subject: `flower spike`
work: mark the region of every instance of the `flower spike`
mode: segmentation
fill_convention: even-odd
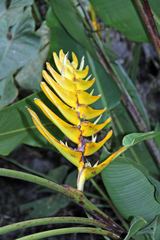
[[[83,191],[85,181],[97,175],[118,156],[127,149],[127,147],[123,147],[108,157],[104,162],[100,163],[97,161],[92,168],[90,161],[84,158],[93,154],[101,148],[104,144],[112,135],[112,131],[109,131],[104,139],[97,143],[95,134],[105,127],[112,120],[109,118],[103,123],[97,124],[101,117],[102,113],[106,111],[106,108],[98,110],[95,110],[88,106],[98,100],[101,96],[101,94],[97,96],[93,96],[93,90],[90,94],[84,91],[88,89],[94,84],[95,79],[89,80],[91,76],[87,77],[89,69],[88,65],[84,70],[84,56],[82,58],[79,69],[78,66],[78,60],[75,54],[72,51],[72,61],[70,62],[68,58],[68,53],[64,54],[63,50],[60,49],[59,56],[55,53],[52,54],[59,73],[54,70],[49,63],[46,63],[47,69],[50,72],[51,76],[44,70],[42,74],[44,78],[50,87],[44,82],[40,84],[43,91],[47,97],[58,109],[62,114],[70,123],[65,122],[52,111],[39,99],[34,99],[35,103],[50,120],[56,126],[72,141],[77,144],[77,148],[73,149],[68,146],[67,142],[64,144],[61,140],[59,141],[50,134],[48,130],[44,127],[36,114],[31,109],[27,108],[28,112],[29,112],[36,127],[43,136],[65,157],[78,168],[77,189]],[[92,119],[98,117],[98,119],[93,123],[87,120]],[[85,139],[84,137],[92,137],[92,140]],[[57,95],[49,88],[53,88]]]

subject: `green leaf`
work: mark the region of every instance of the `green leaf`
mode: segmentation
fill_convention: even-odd
[[[138,70],[139,61],[140,57],[141,49],[142,44],[140,43],[136,43],[134,48],[133,55],[132,59],[127,70],[127,72],[130,77],[132,82],[135,84],[136,79]]]
[[[1,109],[6,106],[13,102],[13,100],[17,97],[18,93],[18,91],[14,84],[14,80],[12,74],[13,76],[13,72],[1,81],[0,82],[0,109]]]
[[[15,69],[19,68],[23,66],[30,60],[37,55],[40,45],[40,39],[34,32],[35,24],[33,18],[32,19],[31,7],[27,7],[27,8],[20,19],[18,21],[11,29],[9,32],[9,27],[10,27],[8,18],[4,19],[0,19],[0,80],[8,75],[9,75],[12,70]]]
[[[149,223],[154,219],[156,215],[160,213],[160,205],[157,201],[155,195],[155,187],[149,179],[147,178],[145,173],[147,172],[145,168],[129,159],[120,157],[115,160],[107,167],[102,171],[102,178],[105,186],[114,204],[118,210],[125,219],[130,220],[135,216],[141,217]]]
[[[42,92],[38,92],[22,100],[15,104],[0,111],[0,127],[1,125],[0,132],[0,154],[4,155],[8,155],[12,150],[20,144],[25,143],[34,146],[50,148],[54,149],[52,145],[41,135],[34,125],[30,115],[25,107],[27,106],[37,113],[41,121],[51,134],[53,134],[58,140],[62,139],[63,134],[49,120],[34,103],[34,98],[39,98],[50,108],[56,113],[57,112],[57,108],[53,106],[53,105]]]
[[[49,35],[49,29],[46,24],[44,21],[40,29],[38,29],[37,34],[40,38],[41,36],[41,44],[40,49],[41,49],[39,53],[24,66],[16,76],[15,79],[18,83],[23,89],[28,89],[33,91],[40,90],[40,83],[42,80],[42,73],[43,67],[48,55],[49,47],[49,40],[50,42]]]
[[[23,14],[23,9],[25,6],[29,6],[29,5],[33,4],[33,0],[11,0],[8,8],[6,8],[6,2],[8,1],[4,0],[1,0],[0,3],[0,18],[5,18],[9,20],[9,26],[13,26],[17,21],[19,19],[20,19]]]
[[[141,237],[143,233],[144,236],[149,235],[150,237],[150,239],[157,240],[159,240],[160,232],[160,215],[157,215],[153,221],[148,225],[141,230],[137,233],[138,234],[136,235]]]
[[[140,113],[145,122],[148,129],[150,129],[150,125],[147,113],[144,106],[136,89],[130,78],[129,78],[127,74],[123,68],[117,60],[113,65],[119,77],[120,78],[123,85],[129,94],[133,101]]]
[[[55,192],[55,194],[49,197],[46,197],[39,200],[36,200],[26,204],[22,204],[20,207],[20,211],[22,212],[30,208],[33,208],[33,210],[27,217],[27,219],[37,218],[42,217],[46,217],[55,215],[61,208],[63,208],[67,206],[71,200],[65,196],[52,190],[52,192]],[[78,171],[74,171],[69,174],[66,179],[67,173],[69,169],[70,168],[66,165],[62,165],[62,166],[50,170],[47,175],[53,178],[53,180],[55,183],[62,184],[64,180],[66,177],[65,184],[67,184],[71,186],[76,185],[75,176],[76,178],[77,172]],[[51,192],[51,189],[46,188],[42,187],[43,188],[37,192]]]
[[[126,135],[123,139],[123,145],[126,146],[133,146],[138,143],[145,140],[156,137],[156,136],[160,135],[160,133],[157,133],[153,131],[145,133],[134,133]]]
[[[160,136],[157,136],[157,138],[156,136],[154,140],[160,152]],[[155,132],[160,132],[160,123],[157,123],[156,127],[155,128]]]
[[[35,201],[29,202],[31,203],[24,204],[20,206],[20,211],[22,212],[30,208],[34,209],[28,215],[26,219],[40,218],[43,217],[53,216],[62,208],[68,207],[67,206],[71,200],[65,196],[59,193],[57,193],[53,195],[52,196],[43,198]]]
[[[69,174],[68,175],[65,181],[65,185],[72,186],[70,187],[76,188],[77,184],[77,181],[78,171],[77,169],[73,171]]]
[[[111,113],[113,124],[113,129],[115,136],[115,141],[120,147],[122,140],[122,138],[127,134],[137,132],[137,129],[134,124],[124,106],[123,106],[121,102],[120,104],[116,106],[116,108],[111,111]],[[123,155],[126,157],[130,158],[136,162],[146,167],[151,175],[157,175],[159,174],[159,170],[156,165],[147,147],[144,142],[140,142],[127,150]]]
[[[108,26],[114,27],[115,28],[120,31],[128,38],[133,41],[142,42],[150,42],[150,39],[148,34],[136,7],[133,1],[123,0],[116,0],[112,1],[108,0],[90,0],[90,2],[93,6],[94,9],[102,21]],[[158,19],[159,17],[160,19],[160,2],[157,0],[148,0],[149,4],[151,8],[152,12],[154,12]],[[158,29],[160,28],[160,24],[157,24]]]
[[[100,92],[102,95],[100,99],[100,100],[92,105],[95,107],[93,108],[98,109],[99,107],[99,101],[100,101],[103,108],[106,107],[107,107],[108,110],[112,110],[120,102],[121,94],[118,88],[113,80],[109,74],[107,74],[100,63],[91,57],[91,56],[86,50],[86,60],[88,60],[88,62],[91,72],[96,79],[95,83],[93,86],[93,87],[95,90],[95,95],[98,95]]]
[[[134,217],[132,221],[131,220],[130,228],[127,234],[127,235],[124,240],[128,240],[132,237],[141,229],[147,225],[147,223],[143,218],[139,217]]]
[[[107,55],[113,63],[114,62],[120,57],[116,54],[116,53],[111,50],[110,47],[109,47],[105,44],[103,44],[103,46]]]
[[[92,46],[92,42],[91,40],[87,35],[84,27],[82,21],[75,10],[76,6],[73,8],[70,2],[71,1],[61,0],[62,1],[56,0],[49,0],[49,2],[56,16],[63,26],[65,26],[66,29],[69,34],[78,42],[85,48],[89,51],[89,53],[97,59],[97,57],[94,50]]]
[[[53,182],[60,184],[62,184],[66,176],[69,169],[70,168],[66,165],[62,165],[54,169],[49,170],[48,174],[46,175],[50,177],[51,177]]]

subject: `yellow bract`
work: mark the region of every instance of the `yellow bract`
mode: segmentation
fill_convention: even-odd
[[[44,78],[50,87],[44,82],[40,84],[43,91],[47,97],[58,109],[62,114],[71,124],[67,123],[59,117],[52,111],[39,99],[34,99],[35,103],[50,120],[55,125],[72,141],[77,144],[77,148],[73,150],[62,142],[54,138],[42,124],[36,114],[31,109],[27,108],[32,117],[34,124],[43,136],[55,147],[72,163],[77,167],[79,172],[77,182],[77,188],[82,191],[83,191],[84,182],[99,173],[111,162],[118,156],[128,148],[123,147],[108,158],[104,162],[91,167],[90,162],[86,166],[84,157],[91,155],[100,149],[104,144],[112,135],[112,131],[109,132],[103,140],[97,143],[95,141],[96,137],[94,135],[106,126],[112,120],[109,117],[103,124],[96,124],[97,120],[94,123],[87,121],[99,116],[107,109],[96,110],[92,109],[89,105],[100,99],[101,95],[93,96],[93,90],[90,94],[84,90],[88,90],[94,83],[96,78],[89,80],[91,75],[86,79],[89,69],[88,65],[84,70],[84,58],[83,56],[78,70],[78,60],[75,54],[72,52],[72,63],[68,59],[68,54],[65,55],[61,49],[58,57],[56,53],[53,53],[54,60],[59,73],[54,70],[49,63],[46,63],[47,70],[50,72],[51,76],[44,70],[42,74]],[[84,137],[92,137],[92,140],[84,139]],[[52,92],[52,88],[56,93],[56,94]]]

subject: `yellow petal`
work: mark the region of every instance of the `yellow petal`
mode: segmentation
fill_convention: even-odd
[[[76,86],[73,81],[71,81],[67,78],[64,77],[60,75],[53,69],[49,63],[46,63],[47,68],[48,70],[54,78],[58,84],[62,86],[64,88],[70,91],[76,92],[77,89]]]
[[[43,91],[47,97],[58,109],[67,120],[73,124],[77,126],[80,124],[80,120],[78,116],[78,112],[74,110],[62,102],[50,89],[46,84],[45,82],[41,82],[41,84],[40,84]]]
[[[82,136],[88,137],[93,135],[100,131],[102,129],[111,121],[111,117],[107,119],[104,123],[100,124],[95,124],[87,121],[83,121],[81,125]]]
[[[77,90],[86,90],[91,87],[94,83],[95,82],[95,78],[90,81],[86,81],[81,79],[76,79],[72,81],[71,80],[67,78],[62,76],[55,71],[48,62],[47,64],[46,62],[46,66],[48,70],[57,82],[64,88],[71,91],[75,92]]]
[[[63,64],[58,57],[56,53],[53,53],[54,60],[57,68],[62,75],[62,71],[63,72],[63,76],[64,76],[69,79],[72,80],[76,79],[75,78],[75,74],[74,76],[73,71],[72,73],[68,67],[63,65]]]
[[[76,86],[77,90],[86,90],[90,88],[94,83],[95,82],[95,78],[90,81],[86,81],[81,79],[76,79],[75,78],[74,83]]]
[[[93,103],[98,100],[101,96],[101,94],[100,94],[97,96],[93,96],[88,93],[87,92],[78,90],[77,92],[78,100],[79,104],[82,104],[89,105]]]
[[[104,112],[105,112],[107,108],[105,108],[101,110],[95,110],[90,107],[86,105],[80,105],[77,110],[80,112],[80,118],[85,118],[87,120],[92,119],[100,115]]]
[[[59,57],[60,61],[64,64],[62,65],[66,65],[72,72],[73,68],[73,67],[68,59],[68,54],[65,55],[62,49],[61,49],[59,53]],[[64,61],[65,59],[65,63]]]
[[[112,135],[113,131],[111,131],[113,130],[109,131],[105,138],[101,141],[97,143],[93,142],[88,142],[85,144],[84,155],[85,156],[89,156],[93,154],[99,150]]]
[[[72,56],[73,62],[72,60],[71,64],[75,69],[77,69],[78,65],[78,60],[74,52],[72,52]]]
[[[70,106],[76,108],[78,103],[77,101],[77,97],[75,93],[67,90],[62,87],[58,84],[49,76],[47,72],[43,70],[42,73],[42,74],[44,78],[47,82],[56,92],[61,98],[62,100]]]
[[[83,79],[84,78],[88,75],[89,70],[89,66],[88,66],[83,70],[76,70],[78,69],[73,70],[73,72],[75,76],[76,79],[81,78]]]
[[[55,52],[53,52],[53,57],[57,68],[60,73],[61,73],[63,65],[62,63]]]
[[[39,99],[35,99],[34,101],[41,109],[44,113],[58,128],[72,141],[77,144],[79,143],[79,139],[81,135],[81,131],[76,127],[67,123],[60,118],[54,113]]]
[[[85,168],[85,172],[84,174],[86,178],[86,180],[91,178],[95,176],[101,172],[102,170],[114,160],[122,153],[128,149],[130,147],[123,146],[125,147],[123,147],[114,153],[110,156],[104,161],[96,167],[94,168],[95,167],[91,167]]]
[[[51,135],[41,123],[38,117],[31,109],[27,108],[27,109],[31,115],[34,123],[37,128],[44,137],[54,146],[58,149],[61,154],[65,157],[73,164],[77,167],[79,167],[79,162],[81,162],[82,156],[82,152],[78,151],[71,150],[70,148],[65,145],[64,145],[61,143]]]

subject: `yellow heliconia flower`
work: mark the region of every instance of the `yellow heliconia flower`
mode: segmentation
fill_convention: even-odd
[[[78,70],[78,60],[75,54],[72,52],[72,63],[68,59],[68,54],[64,54],[62,49],[59,51],[59,58],[56,53],[53,53],[54,60],[59,73],[54,70],[49,63],[46,63],[47,70],[51,73],[51,77],[46,71],[42,71],[43,77],[51,88],[49,88],[45,82],[41,82],[40,86],[47,97],[58,109],[62,114],[71,124],[63,120],[52,111],[39,99],[34,99],[34,102],[51,121],[55,125],[72,141],[77,144],[77,148],[75,149],[70,148],[62,142],[54,138],[42,124],[35,112],[28,108],[27,108],[32,118],[35,125],[42,135],[64,156],[73,164],[78,168],[77,189],[83,191],[84,183],[87,180],[97,175],[110,163],[118,156],[127,149],[127,147],[123,147],[119,150],[111,155],[103,162],[99,164],[96,164],[92,167],[90,163],[85,162],[85,157],[93,154],[101,148],[104,144],[112,135],[112,131],[109,131],[105,138],[96,144],[96,138],[94,135],[106,126],[112,120],[109,117],[103,124],[97,124],[102,114],[107,109],[96,110],[92,109],[89,105],[100,99],[101,95],[93,96],[93,90],[90,94],[84,91],[88,89],[94,84],[95,78],[89,81],[91,75],[86,79],[89,69],[88,65],[84,70],[84,58],[83,56]],[[98,119],[93,123],[87,120],[92,119],[98,117]],[[84,137],[92,137],[92,140],[85,139]],[[57,94],[57,95],[52,92],[51,87]]]

